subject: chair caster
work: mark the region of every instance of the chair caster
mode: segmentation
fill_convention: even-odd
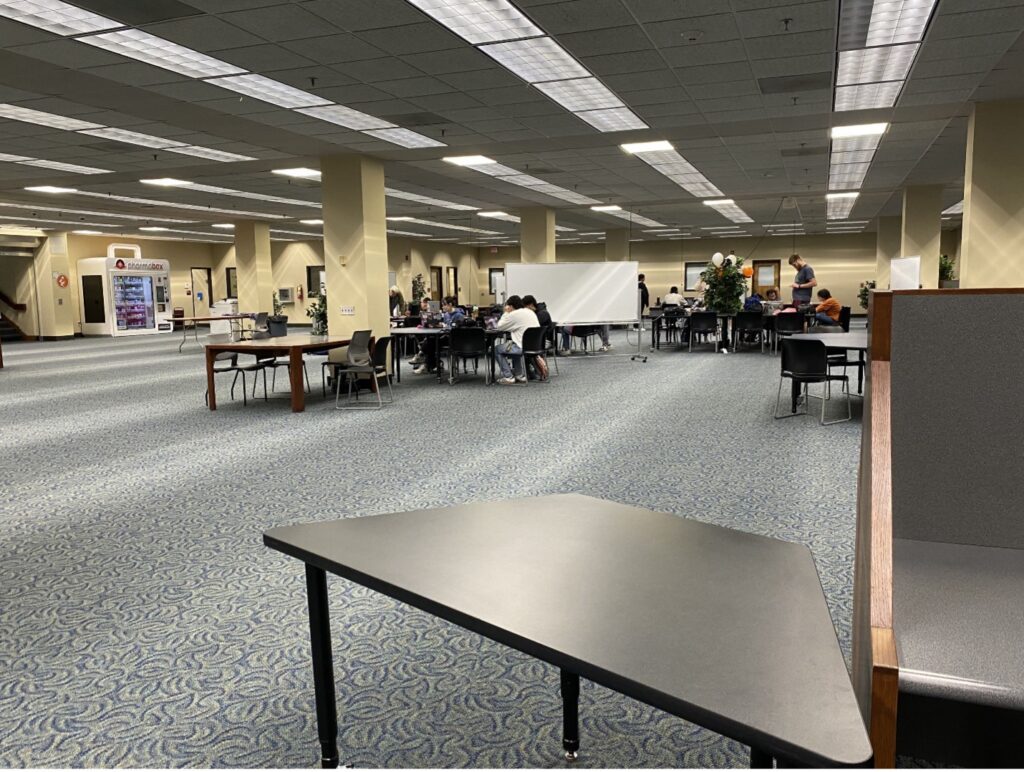
[[[575,763],[578,759],[578,751],[565,751],[564,756],[564,760],[568,763]]]

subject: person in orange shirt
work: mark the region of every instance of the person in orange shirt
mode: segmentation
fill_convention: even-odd
[[[822,289],[816,294],[821,302],[815,308],[815,317],[819,325],[824,325],[833,326],[839,324],[841,305],[837,300],[832,297],[829,289]]]

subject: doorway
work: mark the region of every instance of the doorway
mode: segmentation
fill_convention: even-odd
[[[430,266],[431,283],[430,290],[430,299],[436,301],[440,301],[443,290],[443,272],[441,267],[437,266]]]
[[[754,260],[752,263],[753,272],[752,283],[752,292],[764,297],[768,290],[773,289],[780,290],[780,269],[781,263],[777,260]]]
[[[458,301],[459,290],[458,283],[458,269],[455,267],[447,267],[446,270],[445,295],[453,297]]]
[[[210,293],[212,285],[212,269],[203,267],[198,268],[194,267],[190,269],[190,281],[192,289],[192,315],[200,317],[210,316]]]

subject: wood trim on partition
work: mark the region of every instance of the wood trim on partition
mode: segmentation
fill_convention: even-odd
[[[879,768],[894,768],[896,758],[897,709],[898,703],[898,665],[894,634],[891,628],[871,627],[872,658],[871,693],[871,713],[869,734],[874,754],[874,767]]]
[[[872,361],[870,365],[871,377],[871,393],[870,504],[871,532],[870,621],[873,628],[892,628],[892,493],[891,446],[891,406],[890,361]]]
[[[869,319],[869,349],[871,361],[891,361],[891,337],[893,292],[874,290],[870,295],[868,315]]]
[[[974,295],[997,294],[1024,294],[1024,288],[1006,287],[1008,288],[962,288],[903,290],[889,290],[890,293],[900,295]]]

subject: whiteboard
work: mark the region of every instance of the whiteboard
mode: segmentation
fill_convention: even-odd
[[[892,258],[890,266],[890,289],[894,290],[909,289],[917,290],[920,285],[920,256],[910,256],[912,257]]]
[[[638,263],[630,261],[614,261],[595,263],[554,263],[534,264],[508,263],[505,267],[506,290],[509,296],[531,294],[545,304],[555,324],[634,323],[639,319]]]

